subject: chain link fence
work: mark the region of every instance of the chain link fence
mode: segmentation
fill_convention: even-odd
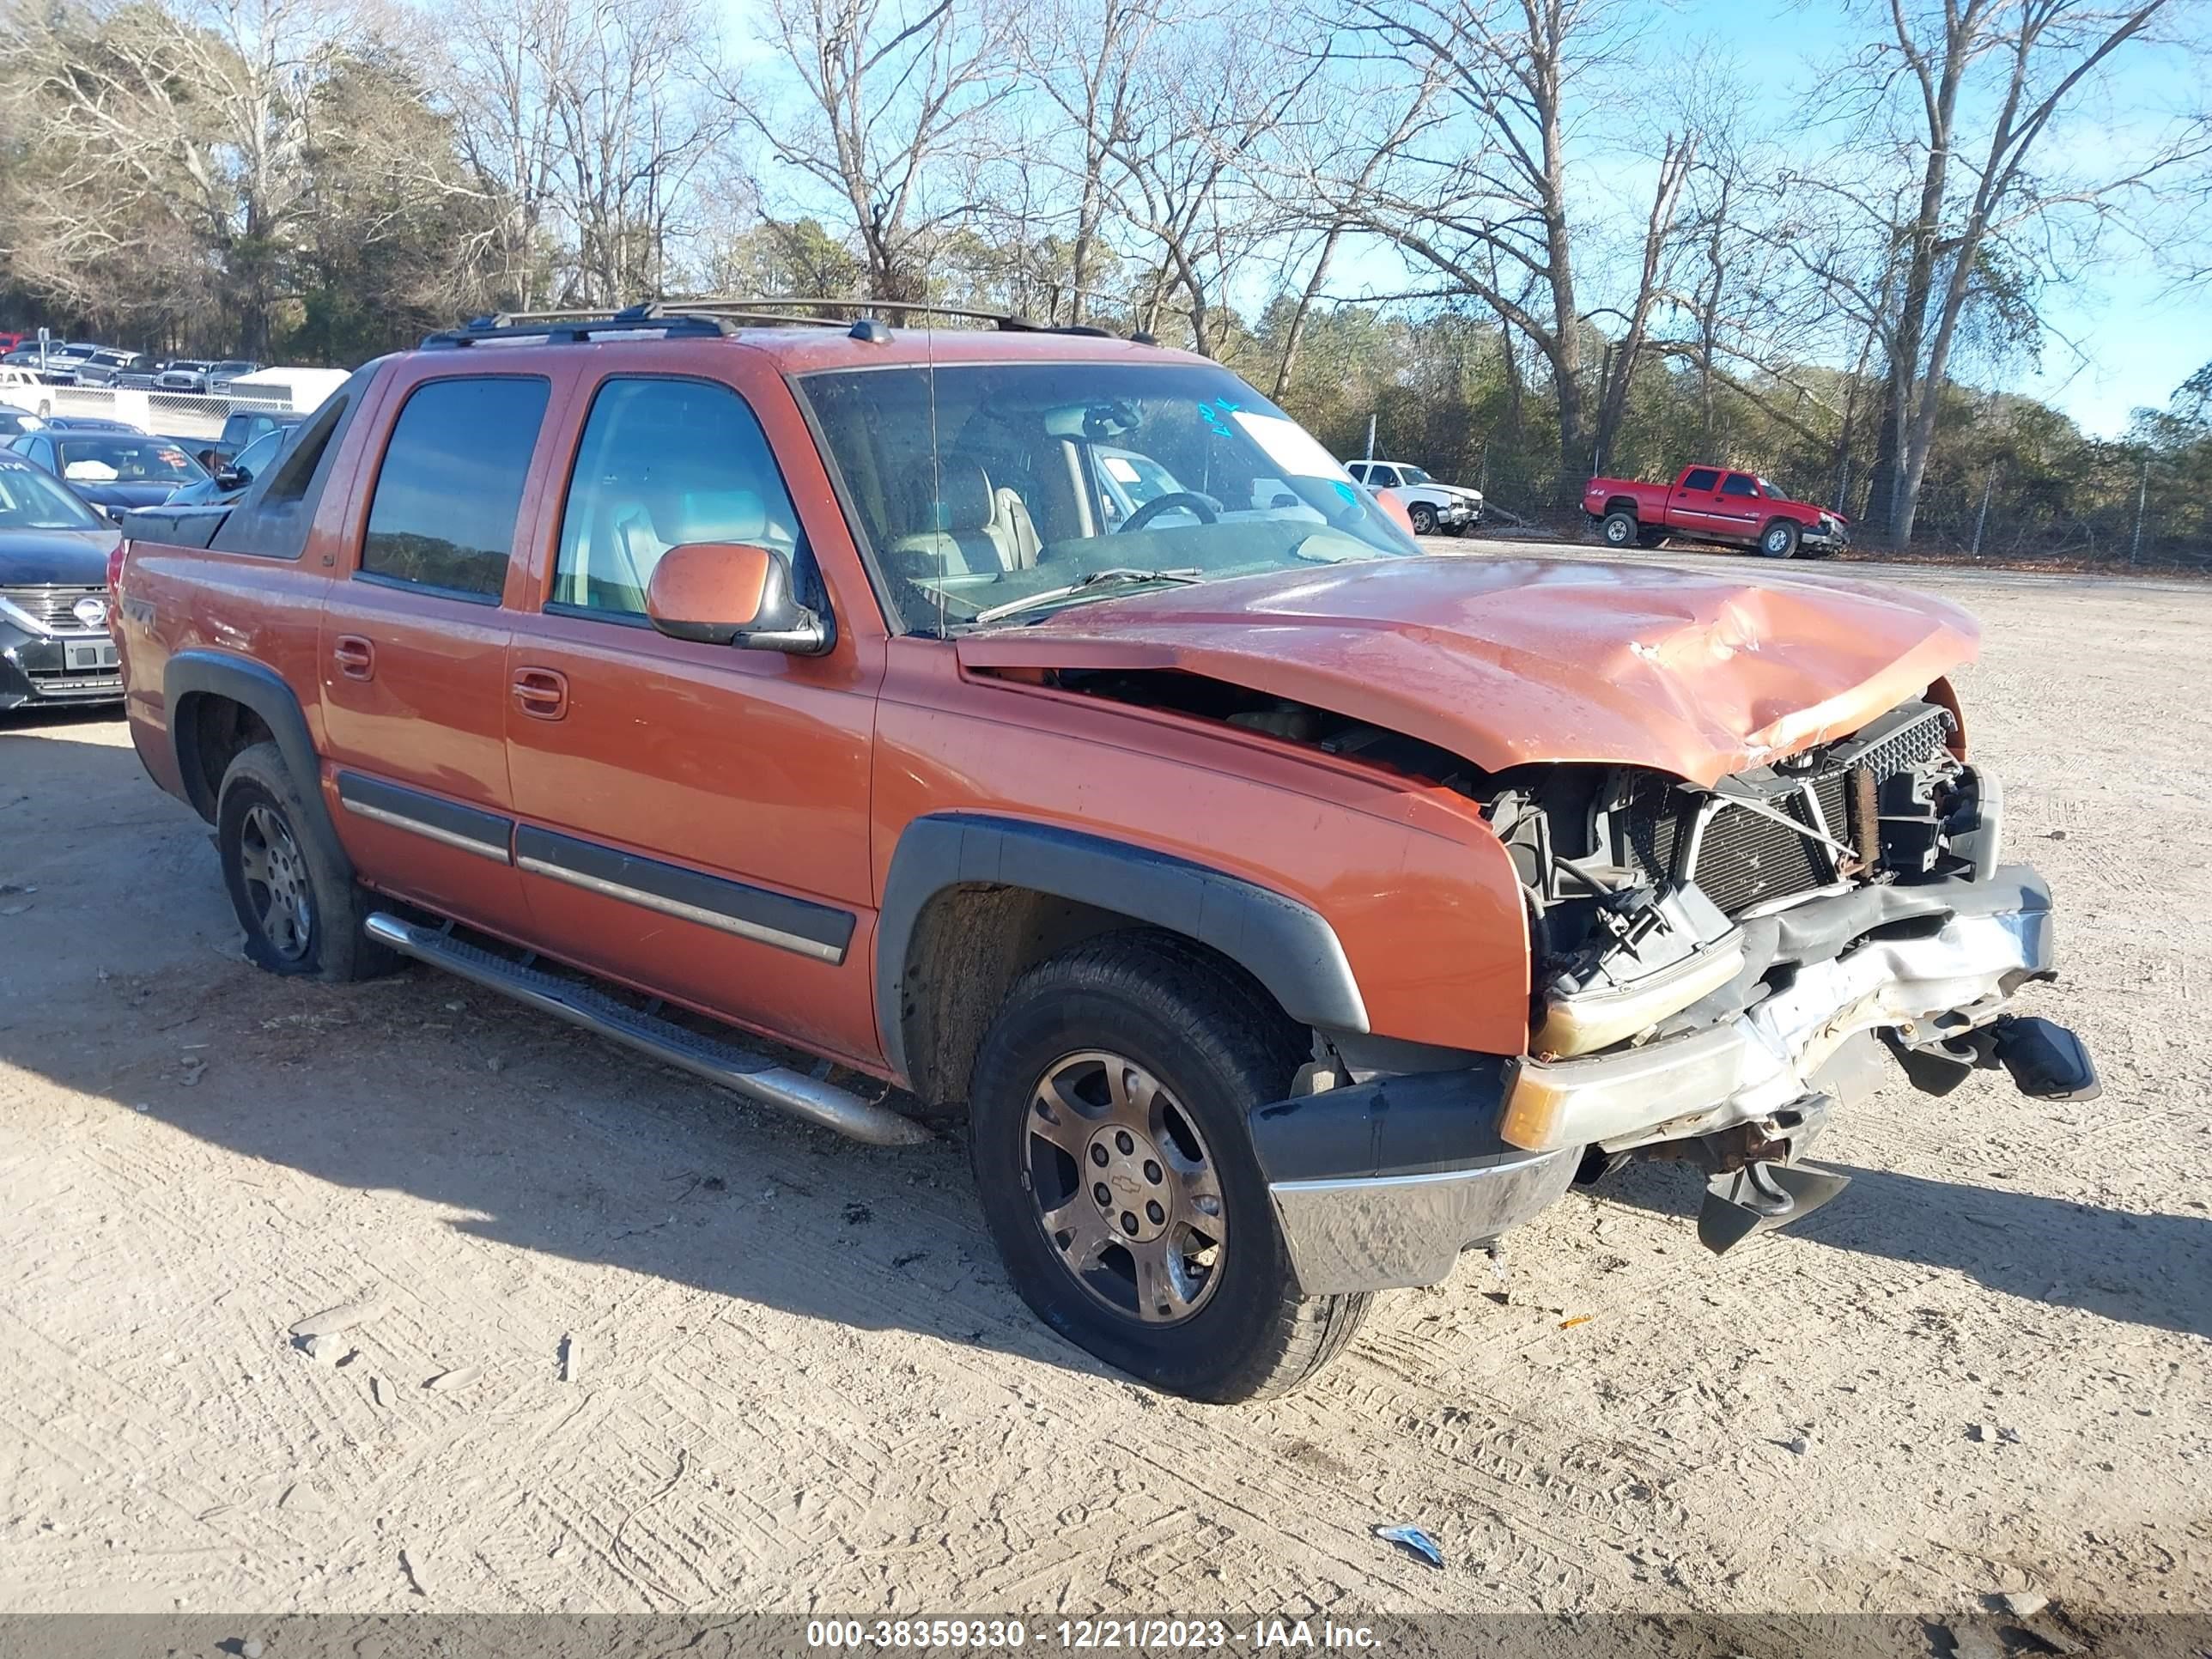
[[[240,410],[288,411],[295,406],[289,391],[274,386],[259,395],[216,395],[150,391],[143,389],[52,386],[0,387],[0,401],[40,416],[77,416],[118,420],[147,432],[179,439],[218,439],[229,414]]]

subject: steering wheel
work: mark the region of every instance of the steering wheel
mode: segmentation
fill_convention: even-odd
[[[1159,496],[1140,507],[1124,521],[1117,533],[1128,533],[1142,528],[1166,512],[1180,510],[1190,513],[1202,523],[1210,525],[1218,521],[1219,504],[1208,496],[1192,491],[1175,491]]]

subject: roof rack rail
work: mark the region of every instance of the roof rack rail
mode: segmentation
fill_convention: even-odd
[[[667,301],[669,305],[703,314],[727,314],[734,307],[755,311],[769,307],[831,308],[855,313],[850,319],[836,319],[841,323],[890,312],[986,321],[1002,331],[1063,331],[1021,316],[988,308],[852,296],[788,295],[724,296],[690,296]]]
[[[570,307],[534,311],[495,313],[474,318],[459,328],[432,334],[421,342],[422,349],[453,349],[499,341],[543,340],[550,343],[583,343],[595,336],[653,330],[669,337],[683,336],[726,336],[735,331],[729,319],[690,313],[658,302],[647,302],[619,308]]]
[[[421,342],[423,349],[453,349],[501,341],[542,340],[550,343],[584,343],[597,336],[653,330],[670,337],[733,334],[741,325],[851,328],[858,334],[863,325],[872,325],[866,337],[875,337],[882,325],[877,313],[887,312],[986,322],[1001,331],[1042,332],[1113,338],[1111,331],[1090,324],[1054,325],[987,308],[828,295],[702,295],[641,302],[620,308],[585,307],[494,313],[472,319],[460,327],[432,334]],[[852,313],[847,317],[805,314],[823,310]],[[1150,344],[1149,337],[1135,334],[1131,338]]]

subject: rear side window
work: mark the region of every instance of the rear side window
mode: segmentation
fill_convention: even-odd
[[[764,433],[747,404],[726,386],[690,380],[618,377],[606,381],[594,398],[578,452],[565,507],[551,603],[555,607],[641,618],[647,586],[660,557],[672,547],[696,542],[744,543],[772,548],[793,561],[796,592],[806,598],[811,574],[802,560],[796,516]]]
[[[1757,495],[1757,488],[1751,476],[1737,473],[1729,475],[1722,492],[1728,495],[1749,497]]]
[[[1720,474],[1714,469],[1693,469],[1686,475],[1680,487],[1687,491],[1711,492],[1717,487]]]
[[[550,383],[538,377],[501,376],[433,380],[416,387],[399,413],[376,480],[360,563],[362,575],[425,587],[481,602],[496,604],[503,586],[529,466],[550,396]]]
[[[363,366],[327,398],[299,429],[296,441],[280,443],[273,463],[257,474],[237,508],[225,518],[210,544],[215,550],[291,560],[301,558],[326,483],[350,423],[383,363],[380,361]]]

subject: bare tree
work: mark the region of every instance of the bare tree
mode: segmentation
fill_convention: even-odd
[[[1151,31],[1141,51],[1133,49],[1127,78],[1111,105],[1111,124],[1085,135],[1097,144],[1104,196],[1114,217],[1150,255],[1153,273],[1136,311],[1142,327],[1156,333],[1172,295],[1179,298],[1194,350],[1217,356],[1228,336],[1230,294],[1243,264],[1285,228],[1261,182],[1270,167],[1267,157],[1319,76],[1319,59],[1296,65],[1275,28],[1285,15],[1227,4],[1206,11],[1185,4],[1171,13],[1172,29]]]
[[[128,292],[102,280],[135,258],[160,259],[135,306],[156,310],[173,301],[174,258],[188,262],[198,247],[219,252],[222,303],[235,311],[239,339],[250,353],[267,350],[280,258],[307,206],[305,159],[315,138],[319,96],[337,64],[364,43],[374,14],[337,0],[187,0],[173,9],[145,5],[112,13],[70,3],[10,10],[0,33],[0,72],[27,111],[40,154],[14,217],[18,267],[51,289],[84,304]]]
[[[1040,28],[1018,33],[1014,39],[1026,73],[1065,119],[1065,143],[1038,145],[1038,160],[1073,185],[1068,246],[1068,323],[1082,323],[1098,281],[1109,201],[1107,179],[1113,146],[1131,121],[1144,67],[1167,20],[1164,0],[1054,0]]]
[[[696,170],[732,129],[735,114],[714,92],[720,68],[713,29],[702,0],[459,0],[464,26],[451,32],[453,95],[465,148],[484,195],[502,204],[499,281],[524,308],[542,298],[569,304],[616,305],[665,290],[672,243],[690,229],[690,187]]]
[[[1285,222],[1310,233],[1304,275],[1284,329],[1271,393],[1278,402],[1287,393],[1312,310],[1326,289],[1340,249],[1363,225],[1364,209],[1382,178],[1445,118],[1438,111],[1440,79],[1435,64],[1419,64],[1411,76],[1358,73],[1375,67],[1337,60],[1314,94],[1325,106],[1327,115],[1286,124],[1284,143],[1263,182]],[[1313,21],[1326,40],[1327,23],[1317,17]],[[1293,259],[1285,261],[1285,271],[1297,268]],[[1335,58],[1324,45],[1322,57]]]
[[[1832,245],[1809,262],[1826,295],[1880,331],[1887,361],[1887,391],[1870,507],[1895,545],[1910,542],[1949,368],[1971,301],[1988,292],[1993,257],[2002,248],[2026,263],[2039,263],[2062,219],[2088,232],[2165,170],[2205,150],[2203,125],[2185,124],[2112,170],[2066,178],[2032,165],[2070,110],[2106,82],[2118,56],[2146,40],[2174,0],[2143,0],[2115,7],[2087,0],[1885,0],[1868,14],[1873,33],[1851,87],[1864,109],[1846,148],[1892,160],[1903,177],[1860,179],[1844,165],[1805,170],[1793,180],[1807,198],[1851,211],[1862,230],[1862,256],[1855,264]]]
[[[928,250],[936,238],[980,210],[974,184],[988,157],[986,124],[1015,83],[1006,40],[1011,15],[992,4],[956,4],[954,0],[770,0],[764,38],[786,60],[805,94],[797,112],[752,88],[733,86],[728,94],[740,118],[777,161],[842,205],[862,258],[871,295],[878,299],[921,301],[927,292]]]
[[[1586,348],[1575,212],[1569,186],[1571,137],[1578,118],[1607,100],[1609,76],[1627,65],[1633,27],[1619,0],[1350,0],[1346,21],[1371,53],[1389,55],[1438,79],[1459,118],[1369,197],[1362,222],[1450,284],[1447,295],[1476,297],[1525,336],[1549,366],[1559,410],[1560,501],[1570,501],[1635,367],[1662,287],[1666,254],[1680,231],[1676,206],[1697,149],[1694,132],[1672,131],[1662,140],[1636,286],[1618,312],[1626,328],[1594,424],[1583,384]]]

